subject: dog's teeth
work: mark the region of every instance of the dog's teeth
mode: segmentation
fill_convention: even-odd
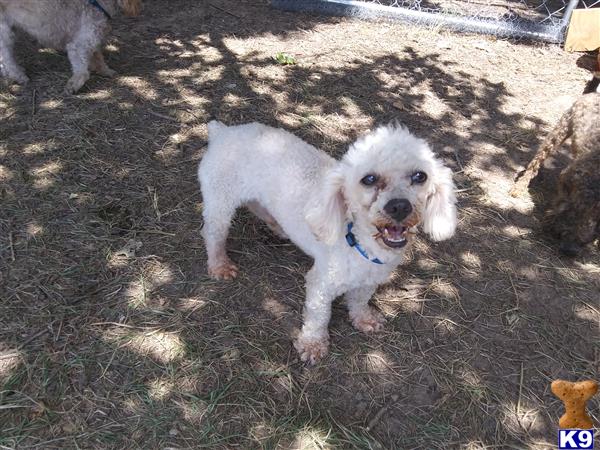
[[[389,238],[388,240],[391,242],[398,243],[396,242],[401,242],[405,241],[405,238],[393,239]]]

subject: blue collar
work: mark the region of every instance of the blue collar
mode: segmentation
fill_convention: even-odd
[[[92,6],[96,8],[102,12],[109,20],[112,19],[111,15],[107,12],[105,8],[96,0],[88,0],[88,3]]]
[[[361,247],[356,239],[355,235],[351,231],[353,227],[353,222],[349,222],[347,226],[347,233],[345,236],[347,242],[349,246],[354,248],[366,259],[376,264],[385,264],[377,258],[370,259],[366,251]]]

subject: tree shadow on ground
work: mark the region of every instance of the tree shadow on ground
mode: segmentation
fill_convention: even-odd
[[[122,21],[109,48],[109,61],[123,73],[113,81],[94,77],[78,97],[58,96],[67,72],[37,73],[30,88],[0,90],[0,101],[5,108],[0,136],[2,295],[0,444],[11,447],[242,447],[443,448],[471,445],[534,445],[555,440],[560,404],[548,390],[553,378],[594,377],[598,372],[598,253],[592,250],[577,261],[564,260],[532,230],[536,223],[518,204],[500,203],[485,190],[488,177],[509,181],[538,145],[538,128],[546,124],[537,116],[514,110],[511,90],[440,52],[418,49],[418,41],[373,53],[358,46],[350,54],[334,43],[347,37],[330,26],[357,26],[332,19],[274,12],[261,3],[220,1],[210,3],[183,1],[147,3],[144,21]],[[338,157],[354,139],[375,124],[399,119],[428,141],[455,171],[460,192],[461,223],[456,238],[438,245],[420,239],[411,262],[374,299],[390,321],[384,334],[368,337],[352,330],[342,306],[336,306],[331,324],[332,354],[314,369],[299,364],[290,339],[300,326],[304,275],[312,263],[296,247],[271,235],[261,223],[243,211],[235,220],[229,250],[242,269],[240,279],[228,284],[208,279],[200,233],[202,204],[194,174],[206,140],[205,123],[213,117],[231,124],[254,120],[285,128]],[[298,65],[278,66],[271,56],[297,47]],[[589,411],[597,418],[600,412],[597,401]]]

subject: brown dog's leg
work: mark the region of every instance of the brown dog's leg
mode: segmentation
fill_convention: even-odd
[[[107,77],[112,77],[116,75],[116,71],[115,71],[108,66],[105,61],[103,55],[101,51],[98,50],[93,53],[92,58],[90,64],[91,70],[92,70],[101,75]]]
[[[546,138],[544,142],[528,165],[522,175],[518,178],[510,192],[511,196],[516,197],[521,196],[526,190],[532,178],[538,173],[539,169],[547,157],[561,145],[572,133],[572,126],[573,108],[571,107],[561,118],[558,123]]]

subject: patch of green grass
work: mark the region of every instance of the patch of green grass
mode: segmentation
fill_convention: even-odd
[[[127,388],[124,392],[126,396],[137,397],[143,404],[148,405],[153,405],[155,402],[151,397],[148,391],[148,387],[144,384],[135,382],[127,386]]]
[[[26,442],[29,437],[37,434],[41,431],[47,429],[54,421],[50,419],[57,419],[57,414],[49,415],[46,412],[38,417],[31,418],[26,416],[12,417],[13,427],[6,426],[8,421],[5,422],[0,415],[0,422],[4,425],[1,430],[0,441],[0,445],[5,445],[11,448],[15,448],[19,447],[19,444]]]
[[[317,117],[314,115],[308,112],[304,112],[300,114],[300,120],[303,125],[309,124],[313,123],[316,119]]]
[[[234,382],[230,382],[209,392],[205,398],[201,398],[195,395],[189,394],[183,394],[184,397],[188,398],[192,401],[194,405],[203,405],[202,408],[205,409],[208,415],[212,414],[215,408],[219,406],[221,400],[227,395],[229,390],[233,383]]]
[[[274,59],[278,64],[283,65],[291,65],[296,64],[296,60],[294,57],[283,52],[278,52],[274,57]]]
[[[2,385],[2,393],[0,396],[0,402],[2,397],[6,391],[11,391],[16,389],[24,384],[27,378],[27,367],[21,367],[7,378],[5,382]]]
[[[96,439],[99,443],[106,444],[114,444],[112,445],[119,443],[122,438],[123,437],[119,434],[114,432],[108,431],[101,431],[96,434]]]

